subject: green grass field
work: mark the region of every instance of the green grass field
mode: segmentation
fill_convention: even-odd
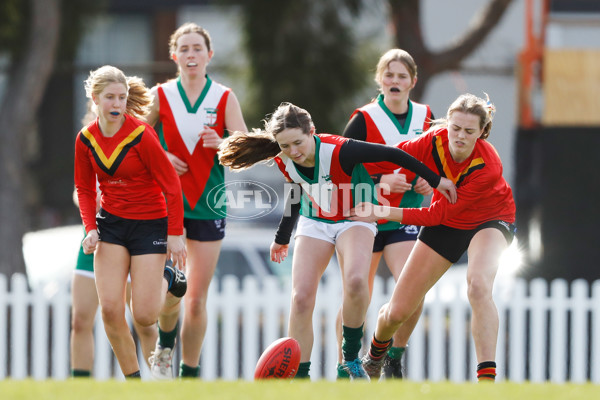
[[[241,381],[230,382],[220,381],[211,382],[193,381],[151,382],[129,382],[82,380],[61,381],[0,381],[0,399],[5,400],[34,399],[81,400],[109,399],[148,400],[158,399],[197,400],[320,400],[371,400],[380,399],[473,400],[518,399],[535,400],[595,399],[600,398],[600,385],[585,384],[581,385],[569,384],[560,385],[552,384],[518,384],[512,383],[480,384],[472,383],[466,384],[398,382],[373,383],[276,381],[249,382]]]

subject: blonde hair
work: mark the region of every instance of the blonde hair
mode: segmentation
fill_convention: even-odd
[[[201,35],[205,40],[208,51],[211,51],[211,38],[208,31],[194,23],[189,22],[182,25],[170,36],[169,43],[169,51],[172,55],[177,49],[177,40],[182,36],[189,33],[197,33]]]
[[[268,120],[263,120],[264,125],[264,129],[253,129],[252,132],[237,132],[223,141],[219,147],[218,156],[221,164],[228,167],[233,170],[243,170],[252,166],[257,163],[271,160],[281,152],[278,142],[276,140],[276,135],[286,129],[293,129],[297,128],[301,129],[303,133],[308,135],[314,131],[314,125],[311,117],[308,111],[290,103],[284,102],[273,112]]]
[[[398,48],[394,48],[389,50],[381,56],[379,60],[376,68],[375,79],[374,79],[377,84],[381,86],[381,83],[386,69],[390,63],[396,61],[400,62],[407,68],[409,73],[411,77],[411,81],[415,80],[417,76],[417,65],[414,60],[412,56],[406,51]]]
[[[87,79],[85,80],[84,85],[87,97],[91,100],[93,95],[98,96],[109,84],[116,83],[124,84],[128,94],[126,108],[126,113],[134,117],[139,118],[143,117],[149,113],[149,107],[152,102],[152,96],[141,78],[134,76],[128,77],[120,70],[114,66],[106,65],[91,72]],[[92,111],[97,114],[97,108],[95,104],[92,107]]]
[[[482,131],[480,138],[485,140],[489,137],[495,112],[495,107],[491,102],[487,93],[484,92],[486,99],[481,98],[469,93],[461,95],[450,105],[445,118],[437,119],[433,121],[430,130],[442,127],[447,127],[449,119],[454,112],[461,112],[475,115],[479,117],[479,126]]]

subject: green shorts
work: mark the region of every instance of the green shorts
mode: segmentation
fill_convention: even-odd
[[[76,274],[88,277],[92,279],[95,279],[94,272],[94,253],[88,255],[84,254],[82,244],[80,244],[79,252],[77,258],[76,266],[74,272]],[[84,238],[87,236],[84,230]],[[128,282],[130,282],[130,276],[128,276]]]
[[[93,278],[94,276],[94,253],[88,255],[84,254],[82,245],[80,245],[77,261],[75,269],[75,273]]]
[[[94,253],[88,255],[84,254],[84,253],[81,241],[78,255],[75,269],[74,273],[92,278],[94,278]],[[83,235],[84,240],[87,234],[83,228],[84,237]]]

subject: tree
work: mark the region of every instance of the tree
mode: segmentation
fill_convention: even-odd
[[[41,104],[45,95],[56,102],[56,90],[65,90],[65,85],[49,87],[49,82],[56,81],[60,71],[69,70],[82,33],[85,28],[85,17],[106,10],[107,0],[30,0],[26,2],[19,0],[4,0],[0,5],[0,54],[7,56],[8,62],[4,74],[6,84],[0,98],[0,111],[4,117],[0,119],[0,137],[3,145],[0,151],[0,187],[0,273],[9,276],[16,272],[25,273],[25,267],[21,249],[23,233],[32,229],[33,209],[40,206],[35,203],[47,199],[48,192],[43,192],[43,185],[55,185],[57,169],[52,166],[64,158],[59,156],[64,151],[72,151],[72,147],[60,149],[58,153],[48,144],[50,140],[56,142],[63,132],[58,132],[44,124],[39,125]],[[70,109],[59,113],[59,118],[70,120]],[[41,195],[32,197],[32,188]],[[31,151],[39,147],[43,148],[41,152]],[[47,157],[42,159],[38,153]]]
[[[348,113],[354,106],[352,97],[365,81],[366,69],[361,66],[351,28],[352,19],[359,13],[360,0],[332,0],[328,1],[312,0],[278,1],[264,0],[231,1],[241,6],[245,40],[244,46],[250,60],[250,81],[254,101],[244,110],[250,121],[262,118],[283,101],[288,101],[307,109],[311,114],[319,132],[339,133],[348,117]]]
[[[461,37],[441,50],[433,52],[426,47],[423,40],[421,24],[420,0],[389,0],[390,16],[394,31],[394,42],[396,46],[410,52],[418,66],[418,76],[419,82],[411,92],[411,98],[417,100],[421,99],[429,80],[435,75],[448,70],[459,69],[460,63],[480,45],[499,22],[512,0],[490,0],[473,18],[470,24]]]
[[[367,80],[372,60],[361,60],[351,29],[352,18],[358,16],[364,2],[360,0],[337,0],[324,2],[316,0],[299,0],[292,2],[275,2],[268,0],[224,1],[239,4],[242,9],[242,16],[245,35],[245,49],[250,59],[250,79],[254,101],[244,113],[251,116],[263,116],[265,110],[271,110],[283,100],[294,102],[308,109],[320,131],[339,132],[355,104],[353,97]],[[490,0],[473,18],[470,25],[460,38],[441,50],[433,52],[426,47],[422,37],[420,0],[388,0],[390,17],[394,31],[394,45],[411,53],[419,67],[419,83],[412,92],[411,97],[418,101],[422,96],[431,77],[445,71],[460,68],[461,62],[481,44],[498,24],[512,0]]]
[[[34,230],[46,228],[55,224],[78,223],[80,219],[76,208],[72,202],[74,153],[74,140],[77,128],[73,126],[73,120],[80,120],[82,116],[73,115],[76,108],[74,92],[83,90],[82,81],[74,79],[77,69],[75,62],[81,40],[85,37],[95,16],[106,10],[109,4],[104,0],[62,0],[61,13],[62,21],[54,68],[46,86],[45,92],[36,116],[37,125],[44,128],[37,131],[35,146],[27,155],[27,172],[31,181],[28,205],[29,225],[26,230]]]
[[[60,9],[61,0],[30,0],[27,4],[16,0],[8,0],[2,3],[2,13],[11,25],[3,25],[2,40],[3,49],[10,53],[10,59],[4,91],[0,104],[0,143],[0,203],[0,272],[9,276],[16,272],[25,273],[22,250],[22,238],[25,231],[27,215],[24,204],[24,183],[26,179],[24,160],[24,151],[26,142],[35,128],[35,116],[53,67],[58,41],[61,18]]]

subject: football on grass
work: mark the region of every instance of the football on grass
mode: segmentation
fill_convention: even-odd
[[[275,341],[264,350],[256,365],[254,379],[279,379],[292,378],[296,375],[300,361],[300,346],[296,339],[289,337],[285,337]]]

